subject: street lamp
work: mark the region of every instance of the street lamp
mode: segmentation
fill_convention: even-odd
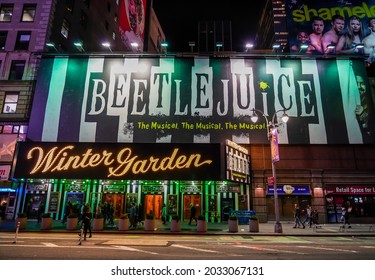
[[[286,123],[290,117],[286,114],[286,110],[284,109],[277,110],[273,115],[270,122],[267,117],[263,111],[253,108],[252,110],[251,121],[254,123],[258,121],[258,116],[256,112],[260,113],[265,119],[267,126],[267,137],[270,142],[271,154],[272,166],[273,186],[275,205],[275,222],[274,233],[283,233],[281,222],[280,224],[279,212],[278,199],[277,186],[276,173],[275,162],[280,160],[279,156],[278,145],[278,126],[282,123],[279,123],[277,117],[277,113],[282,112],[284,113],[281,117],[282,122]]]

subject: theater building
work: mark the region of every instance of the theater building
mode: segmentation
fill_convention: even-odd
[[[332,200],[338,206],[342,200],[364,205],[358,214],[374,220],[374,194],[371,186],[375,184],[374,151],[374,108],[372,91],[364,90],[365,99],[361,97],[356,78],[361,75],[365,88],[370,89],[363,60],[352,58],[329,59],[323,58],[316,59],[238,56],[234,57],[174,56],[79,55],[65,56],[44,55],[41,62],[26,141],[18,144],[11,176],[19,185],[15,212],[26,211],[32,216],[41,200],[46,201],[48,211],[55,214],[54,219],[61,219],[67,200],[80,204],[88,202],[94,207],[99,203],[109,202],[114,204],[116,217],[128,211],[130,202],[141,204],[146,213],[153,212],[158,218],[163,202],[167,205],[169,214],[187,218],[190,202],[198,206],[199,212],[212,222],[227,221],[230,210],[255,210],[261,222],[272,221],[275,215],[271,163],[271,151],[268,136],[268,120],[277,125],[280,161],[276,162],[276,183],[282,221],[292,219],[292,205],[297,202],[304,207],[308,204],[319,210],[321,222],[332,221]],[[350,192],[341,193],[334,188],[339,185],[364,187],[360,196]],[[366,118],[357,118],[355,106],[362,106],[366,112]],[[290,121],[281,124],[279,111],[287,113]],[[261,113],[256,124],[250,120],[254,109]]]

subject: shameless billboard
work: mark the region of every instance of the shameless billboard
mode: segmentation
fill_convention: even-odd
[[[375,0],[353,0],[349,1],[337,0],[286,0],[287,26],[288,26],[290,49],[291,52],[303,52],[311,54],[327,54],[331,53],[338,54],[364,54],[372,59],[375,45]],[[373,24],[370,19],[374,20]],[[302,45],[306,46],[303,49]]]
[[[285,109],[290,118],[288,123],[279,128],[279,144],[319,144],[374,143],[373,125],[374,115],[373,104],[363,60],[333,59],[312,60],[264,58],[212,58],[204,57],[188,58],[158,57],[107,57],[97,56],[81,57],[44,57],[41,62],[27,137],[31,141],[71,142],[186,143],[223,143],[228,139],[238,144],[255,143],[268,143],[266,118],[260,117],[257,123],[251,123],[252,108],[263,111],[269,120],[276,111]]]

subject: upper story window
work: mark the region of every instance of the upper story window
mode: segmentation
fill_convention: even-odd
[[[73,14],[74,6],[74,2],[76,1],[72,0],[66,0],[66,9],[72,14]]]
[[[86,29],[87,28],[88,20],[88,16],[84,13],[86,12],[81,11],[81,15],[80,22],[82,26],[82,27]]]
[[[26,63],[26,61],[24,60],[13,60],[11,64],[10,72],[9,76],[9,80],[22,80]]]
[[[35,18],[36,10],[36,4],[25,4],[23,8],[22,18],[21,21],[24,22],[33,22]]]
[[[90,0],[83,0],[83,2],[87,8],[88,10],[90,7]]]
[[[13,4],[1,4],[0,7],[0,22],[10,22],[12,18],[13,10]]]
[[[31,37],[31,32],[29,31],[21,31],[19,32],[18,33],[17,38],[15,46],[15,50],[28,50]]]
[[[63,19],[63,21],[61,29],[61,33],[67,40],[69,36],[70,23],[69,25],[69,22],[65,19]]]
[[[6,31],[0,31],[0,50],[5,50],[5,48],[7,37],[8,32]]]
[[[19,96],[20,95],[16,92],[5,93],[5,98],[2,113],[10,114],[8,113],[16,113],[18,101]]]

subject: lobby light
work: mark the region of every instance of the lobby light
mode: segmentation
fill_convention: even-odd
[[[278,197],[277,188],[276,171],[275,162],[279,161],[278,148],[278,128],[280,124],[278,121],[277,114],[280,112],[284,112],[281,118],[282,122],[286,123],[290,117],[286,113],[286,109],[277,110],[273,115],[270,122],[264,112],[260,110],[253,108],[251,116],[251,121],[255,123],[258,121],[258,116],[256,112],[260,113],[265,119],[267,127],[267,137],[270,142],[271,156],[272,166],[273,188],[274,193],[275,215],[275,222],[274,233],[283,233],[281,222],[280,224]]]
[[[83,47],[83,43],[80,41],[76,41],[73,43],[74,45],[77,49],[78,50],[81,52],[85,52],[85,49]]]

